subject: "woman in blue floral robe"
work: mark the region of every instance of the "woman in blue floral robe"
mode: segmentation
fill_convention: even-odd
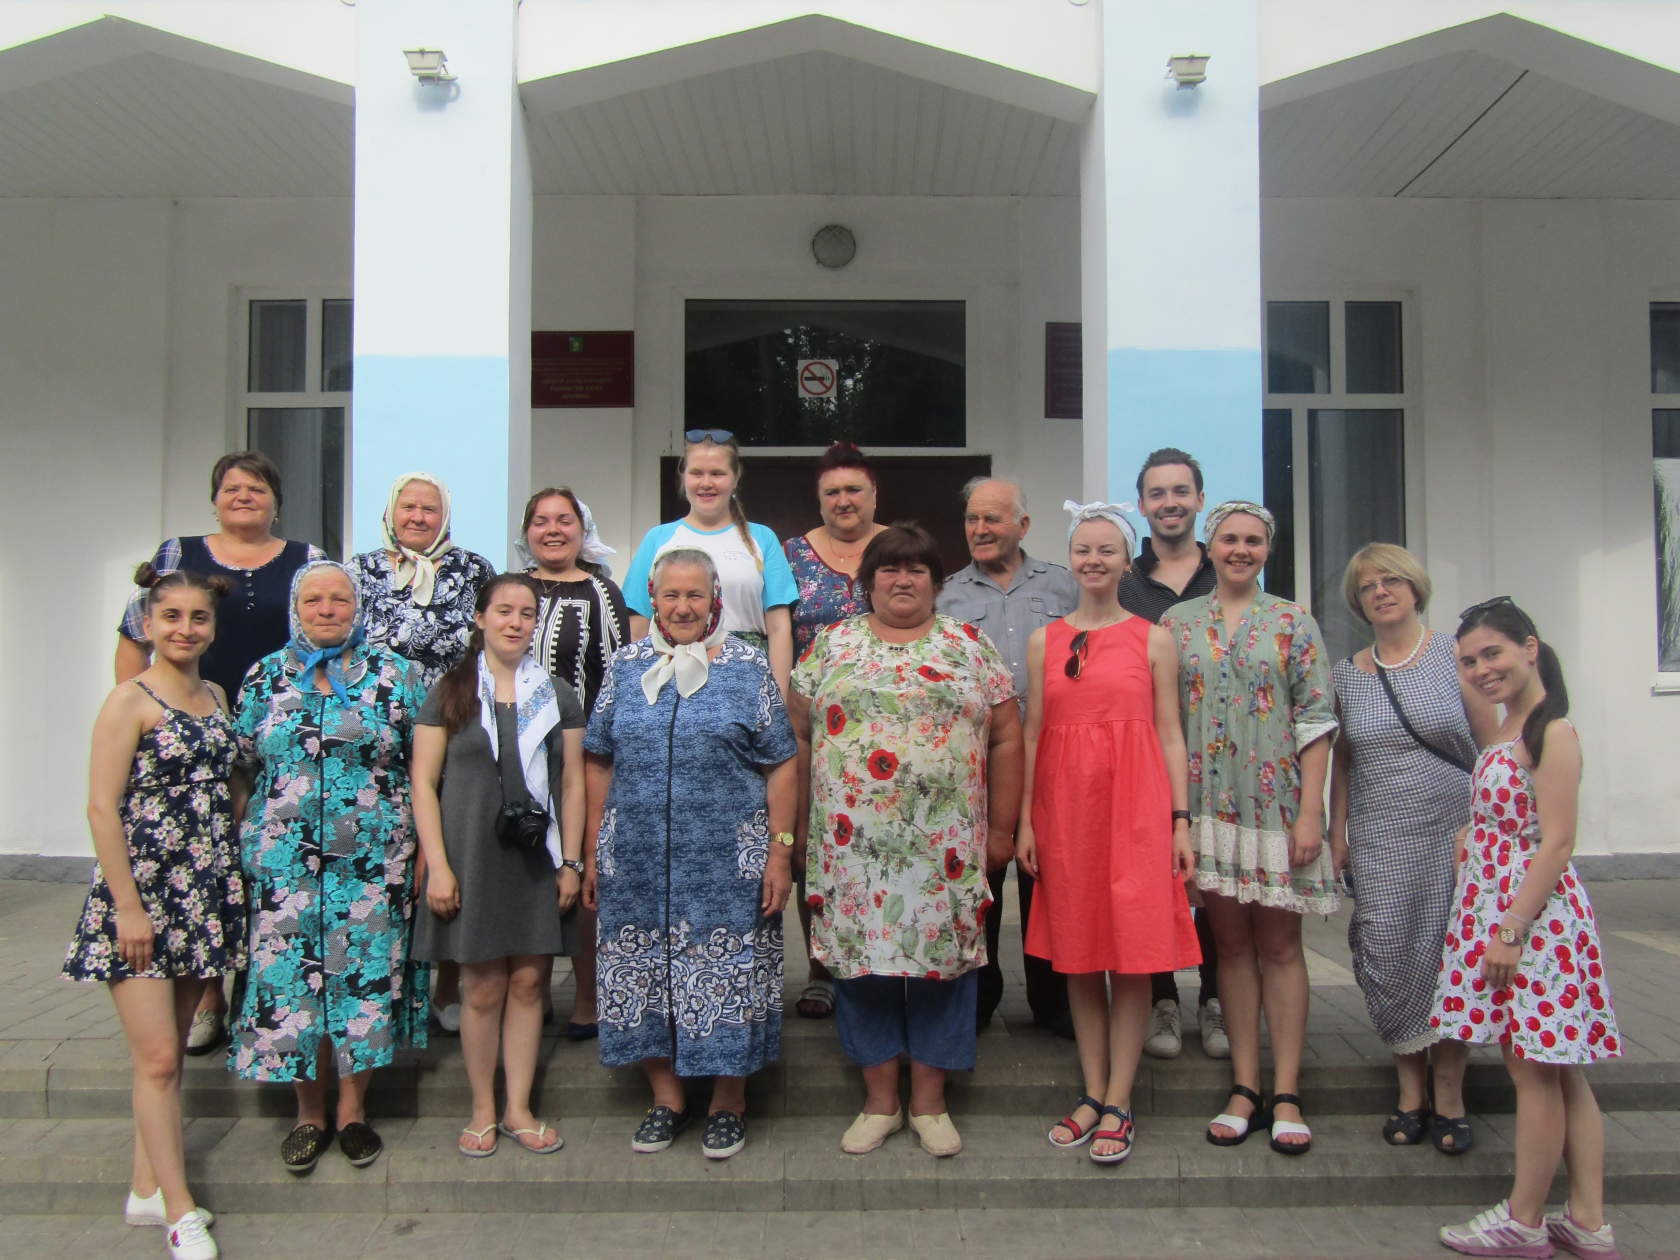
[[[320,560],[301,569],[292,587],[292,643],[254,664],[244,683],[236,724],[243,756],[256,765],[256,782],[240,837],[249,898],[249,969],[238,989],[230,1059],[235,1072],[248,1079],[296,1084],[299,1122],[281,1150],[288,1170],[306,1173],[326,1143],[325,1083],[333,1068],[341,1080],[337,1124],[341,1148],[358,1166],[378,1156],[378,1139],[366,1125],[361,1104],[371,1070],[391,1063],[398,1048],[424,1045],[428,1003],[425,965],[409,961],[416,838],[410,811],[408,765],[413,724],[426,696],[413,662],[360,641],[355,586],[342,566]]]

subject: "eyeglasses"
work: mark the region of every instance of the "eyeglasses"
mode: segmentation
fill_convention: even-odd
[[[1517,605],[1510,595],[1498,595],[1466,608],[1460,614],[1461,623],[1502,606],[1508,605],[1520,619],[1529,634],[1538,639],[1538,632],[1531,618]]]
[[[1383,575],[1372,579],[1358,586],[1357,593],[1362,599],[1374,594],[1378,591],[1397,590],[1409,586],[1409,579],[1396,575]]]
[[[689,443],[711,442],[718,444],[726,444],[734,440],[734,435],[731,431],[720,429],[691,429],[684,432],[685,440]]]
[[[1082,668],[1088,654],[1088,632],[1083,630],[1076,633],[1070,641],[1070,654],[1064,666],[1066,676],[1077,681],[1081,676]]]

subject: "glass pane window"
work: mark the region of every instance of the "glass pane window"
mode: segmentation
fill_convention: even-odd
[[[872,447],[961,447],[966,445],[966,328],[964,303],[949,301],[837,301],[690,300],[686,309],[685,427],[718,427],[732,430],[743,445],[825,446],[837,438]]]
[[[1263,503],[1272,512],[1277,523],[1277,530],[1264,575],[1263,586],[1266,591],[1285,599],[1295,600],[1294,518],[1295,514],[1293,436],[1293,413],[1287,409],[1268,409],[1263,412],[1262,454],[1263,458]]]
[[[1651,392],[1656,393],[1680,393],[1680,302],[1660,302],[1651,304],[1650,323],[1651,357]]]
[[[1342,596],[1342,578],[1347,562],[1357,550],[1371,542],[1405,543],[1403,432],[1402,410],[1325,409],[1308,412],[1309,479],[1311,500],[1312,609],[1324,633],[1332,659],[1341,659],[1366,644],[1369,636],[1366,627],[1353,616]]]
[[[288,538],[300,538],[313,543],[335,558],[343,554],[343,516],[345,452],[345,411],[343,407],[281,408],[247,408],[249,447],[263,452],[277,464],[286,492],[281,533]]]
[[[1653,411],[1653,448],[1657,602],[1658,606],[1658,669],[1663,672],[1680,672],[1680,409],[1661,409]]]
[[[248,390],[255,392],[300,392],[307,389],[306,375],[308,310],[306,300],[255,300],[250,303],[249,323]]]
[[[346,392],[352,389],[352,301],[344,299],[329,299],[322,302],[321,388],[322,392]]]
[[[1346,389],[1349,394],[1399,394],[1403,392],[1401,333],[1401,303],[1350,301],[1345,304],[1344,326],[1345,338]]]
[[[1303,302],[1282,301],[1266,303],[1267,392],[1273,394],[1310,394],[1330,392],[1330,308],[1328,302]]]

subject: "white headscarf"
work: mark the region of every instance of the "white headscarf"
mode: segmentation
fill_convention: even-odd
[[[514,701],[519,759],[526,787],[533,801],[547,808],[549,819],[546,847],[558,870],[564,856],[558,814],[550,793],[547,734],[560,724],[560,711],[552,680],[547,670],[529,655],[520,660],[514,679]],[[483,653],[477,656],[481,723],[489,739],[492,757],[499,764],[499,737],[495,709],[495,683]]]
[[[386,547],[399,557],[391,584],[393,592],[412,586],[412,600],[418,606],[424,607],[430,604],[435,586],[437,562],[456,546],[449,537],[452,511],[449,491],[442,481],[426,472],[415,472],[402,475],[395,481],[390,492],[382,523]],[[397,539],[394,524],[394,514],[401,494],[407,485],[416,481],[425,482],[438,490],[441,503],[441,522],[437,537],[425,552],[417,552],[407,547]]]
[[[1245,514],[1253,516],[1262,522],[1265,528],[1268,545],[1273,541],[1276,530],[1276,522],[1272,513],[1261,504],[1243,500],[1229,500],[1218,505],[1207,513],[1204,528],[1204,539],[1211,543],[1219,526],[1230,516],[1236,514]]]
[[[569,495],[577,506],[583,531],[578,556],[579,561],[595,565],[600,569],[603,576],[612,576],[608,559],[616,554],[616,550],[604,544],[599,535],[594,518],[587,504],[574,495]],[[514,541],[515,554],[522,568],[529,569],[536,567],[535,557],[531,552],[523,531]]]
[[[1093,520],[1106,520],[1118,526],[1127,542],[1129,556],[1137,552],[1138,542],[1135,530],[1125,516],[1126,512],[1133,510],[1134,505],[1122,503],[1109,503],[1098,501],[1082,504],[1066,499],[1062,507],[1072,515],[1069,531],[1069,540],[1080,524]]]
[[[702,688],[709,678],[710,649],[723,643],[729,635],[722,625],[723,605],[720,582],[710,556],[696,549],[679,547],[668,549],[655,557],[648,585],[650,605],[654,599],[655,577],[667,563],[692,563],[705,569],[712,575],[713,591],[712,609],[700,641],[684,644],[673,644],[660,623],[656,607],[650,623],[650,640],[660,659],[642,676],[641,686],[649,706],[656,704],[662,687],[674,677],[680,697],[687,698]]]

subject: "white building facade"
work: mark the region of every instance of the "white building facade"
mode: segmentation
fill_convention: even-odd
[[[549,483],[575,486],[622,553],[662,516],[662,463],[693,425],[736,429],[749,456],[747,498],[816,457],[822,424],[927,475],[985,465],[1022,482],[1038,522],[1028,546],[1054,557],[1064,497],[1128,499],[1143,454],[1173,444],[1201,457],[1212,500],[1262,496],[1287,526],[1267,584],[1311,606],[1343,647],[1354,637],[1338,592],[1347,554],[1379,536],[1412,547],[1436,581],[1432,623],[1450,632],[1458,608],[1502,592],[1521,601],[1562,656],[1587,753],[1579,851],[1620,874],[1673,871],[1680,854],[1680,11],[1634,0],[1350,6],[1338,0],[985,0],[797,5],[767,0],[15,0],[0,8],[0,660],[0,873],[84,862],[86,737],[105,690],[129,572],[163,537],[212,530],[207,472],[223,451],[261,446],[287,473],[280,531],[346,554],[373,546],[391,477],[427,467],[452,484],[458,541],[504,564],[527,493]],[[800,398],[795,363],[843,343],[888,384],[870,404],[862,370],[844,356],[836,402]],[[956,501],[904,492],[882,515],[956,518]],[[856,251],[842,266],[819,263],[812,239],[830,224],[847,228]],[[565,334],[590,364],[533,362],[533,334]],[[1206,83],[1184,91],[1163,77],[1169,56],[1207,53]],[[403,54],[443,49],[453,81],[417,81]],[[600,333],[631,334],[631,357],[592,356]]]

